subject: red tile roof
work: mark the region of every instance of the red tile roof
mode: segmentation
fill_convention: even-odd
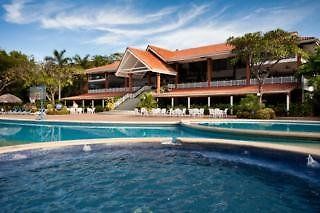
[[[229,86],[221,87],[201,88],[197,88],[179,89],[175,89],[169,92],[157,94],[155,92],[154,96],[157,97],[191,97],[212,96],[233,95],[256,94],[258,90],[258,86],[256,85],[251,85],[249,86]],[[262,89],[264,94],[271,93],[286,93],[291,91],[297,87],[297,83],[288,83],[286,84],[265,84]]]
[[[126,93],[122,92],[108,92],[104,93],[87,93],[76,96],[74,96],[62,98],[62,100],[100,100],[105,99],[109,97],[123,96]]]
[[[222,54],[231,54],[232,46],[225,44],[227,43],[223,43],[221,44],[216,44],[204,46],[193,48],[186,49],[173,51],[158,47],[151,45],[148,46],[147,50],[154,52],[157,55],[162,59],[167,62],[181,61],[182,60],[195,59],[203,57],[208,57],[217,55]]]
[[[102,73],[109,72],[113,73],[111,72],[116,72],[117,69],[120,63],[120,61],[117,61],[113,62],[113,63],[98,67],[90,68],[92,69],[88,69],[84,72],[87,74],[91,74]]]
[[[165,74],[175,74],[175,70],[164,62],[160,60],[151,53],[147,51],[134,48],[130,47],[128,47],[128,50],[151,70],[155,72],[157,72]]]

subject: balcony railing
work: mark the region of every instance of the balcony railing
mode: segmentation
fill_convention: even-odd
[[[128,92],[130,91],[129,87],[118,87],[120,88],[115,88],[99,89],[90,89],[89,88],[88,93],[98,93],[113,92]],[[132,91],[135,91],[139,89],[141,87],[132,87]]]
[[[299,81],[293,76],[289,76],[285,77],[275,77],[267,78],[264,80],[264,84],[274,84],[291,83],[296,83]],[[257,85],[258,83],[257,79],[250,79],[250,85]]]
[[[234,86],[245,86],[246,84],[246,80],[244,79],[242,80],[232,80],[214,81],[210,82],[210,87],[215,87]],[[183,83],[175,85],[176,84],[168,84],[168,89],[172,89],[176,88],[180,89],[189,88],[204,88],[208,87],[208,82],[195,82],[193,83]],[[264,82],[265,84],[269,84],[296,83],[297,79],[293,76],[289,76],[287,77],[276,77],[266,78]],[[257,85],[258,83],[257,79],[250,79],[250,85]]]

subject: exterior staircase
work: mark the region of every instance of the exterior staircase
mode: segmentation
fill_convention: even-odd
[[[151,90],[151,86],[144,86],[142,87],[134,93],[128,93],[118,100],[115,104],[115,110],[122,110],[126,111],[130,110],[134,110],[134,108],[136,108],[140,100],[140,98],[139,96],[144,92],[152,91]]]

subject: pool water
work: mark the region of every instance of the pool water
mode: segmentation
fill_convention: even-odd
[[[202,125],[218,127],[223,128],[241,129],[258,130],[275,131],[296,132],[309,132],[320,133],[320,123],[296,123],[270,122],[266,122],[260,121],[262,122],[225,122],[205,123],[201,123]]]
[[[170,137],[175,138],[179,137],[208,138],[216,138],[238,140],[255,141],[274,142],[300,145],[315,146],[319,147],[320,145],[319,141],[313,140],[306,140],[290,138],[285,140],[277,137],[251,136],[228,133],[211,132],[191,129],[180,125],[162,125],[156,124],[152,125],[126,124],[102,124],[63,122],[49,122],[27,121],[12,121],[0,120],[0,146],[4,146],[22,144],[40,142],[62,141],[71,140],[109,138],[130,138],[153,137]]]
[[[179,146],[170,147],[162,145],[149,147],[145,145],[120,146],[92,145],[92,152],[83,152],[80,146],[58,150],[44,151],[33,151],[0,155],[0,200],[1,212],[43,212],[47,211],[64,212],[208,212],[320,212],[320,184],[319,180],[320,170],[306,167],[305,156],[294,157],[285,155],[269,157],[269,153],[257,153],[253,150],[243,150],[215,151],[205,148],[190,148]]]

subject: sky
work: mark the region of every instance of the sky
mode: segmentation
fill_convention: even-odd
[[[174,50],[224,42],[231,36],[240,36],[247,32],[266,31],[279,28],[289,31],[297,31],[300,35],[320,37],[320,0],[314,0],[189,0],[100,0],[0,0],[0,48],[8,51],[19,50],[40,60],[46,56],[51,55],[54,49],[60,50],[65,49],[68,56],[72,56],[76,54],[83,56],[87,54],[94,55],[108,55],[115,52],[124,52],[126,47],[130,46],[145,49],[150,44]]]

